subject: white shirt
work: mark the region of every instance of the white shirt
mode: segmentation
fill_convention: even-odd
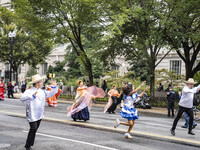
[[[200,88],[200,84],[198,87],[195,87],[191,89],[187,86],[184,86],[183,91],[182,89],[182,94],[181,98],[179,102],[179,105],[186,108],[192,108],[193,106],[193,101],[194,93],[197,93],[198,92],[198,88]]]
[[[134,95],[129,96],[125,96],[124,100],[125,98],[124,103],[124,104],[127,108],[131,109],[129,108],[133,108],[133,104],[134,102],[137,98],[137,93],[132,94]]]
[[[44,111],[45,103],[46,98],[54,96],[58,91],[58,87],[57,86],[55,87],[51,87],[51,91],[46,91],[42,89],[38,89],[34,87],[33,87],[30,89],[25,91],[22,95],[20,99],[23,103],[26,103],[26,116],[28,121],[30,122],[34,122],[39,120],[42,119]],[[37,91],[36,97],[35,98],[33,94]]]

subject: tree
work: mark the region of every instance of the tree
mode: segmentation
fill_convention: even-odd
[[[157,61],[157,57],[161,49],[167,47],[167,42],[163,37],[164,31],[168,29],[164,24],[170,16],[171,11],[166,5],[164,1],[140,0],[122,0],[120,1],[103,1],[102,7],[104,8],[105,12],[109,17],[109,22],[112,22],[108,26],[109,31],[108,34],[108,38],[117,38],[119,42],[114,42],[117,46],[120,41],[122,46],[118,48],[118,54],[120,53],[126,56],[133,55],[137,57],[143,61],[147,66],[149,68],[151,92],[151,98],[154,98],[154,94],[155,92],[154,88],[155,84],[155,69],[157,65],[161,62],[170,51],[170,48],[160,61]]]
[[[200,5],[200,1],[198,0],[192,0],[188,1],[188,0],[177,1],[169,0],[171,1],[166,1],[167,5],[173,9],[174,9],[171,16],[168,20],[165,25],[169,27],[169,30],[164,31],[166,32],[164,38],[168,41],[170,46],[176,50],[178,55],[182,59],[185,64],[186,76],[185,76],[187,81],[188,79],[189,78],[193,78],[194,74],[200,70],[200,62],[196,62],[198,54],[199,56],[200,54],[200,20],[199,15],[200,17],[200,11],[199,7]]]
[[[13,58],[12,68],[17,77],[16,78],[18,82],[18,74],[17,72],[19,65],[27,63],[32,66],[34,67],[38,64],[42,62],[49,53],[51,49],[51,42],[48,40],[44,40],[40,39],[36,36],[30,32],[29,32],[22,26],[23,22],[22,20],[17,20],[18,16],[13,12],[4,7],[0,7],[0,29],[1,27],[0,34],[0,61],[3,62],[9,62],[10,60],[10,40],[7,34],[11,31],[15,31],[16,33],[16,37],[14,38],[13,55],[12,60]]]
[[[183,85],[185,76],[181,75],[179,75],[174,71],[169,71],[166,69],[160,69],[162,70],[157,70],[155,71],[156,79],[157,84],[160,84],[158,83],[164,82],[173,86],[181,86],[182,83]]]
[[[42,36],[51,37],[55,38],[55,42],[62,43],[66,43],[70,42],[74,50],[87,71],[88,77],[89,75],[90,84],[93,84],[93,78],[92,65],[85,48],[85,37],[83,33],[84,31],[91,35],[99,33],[97,29],[98,22],[99,18],[98,15],[99,15],[97,7],[98,4],[93,0],[88,1],[88,0],[42,0],[44,1],[36,0],[14,0],[13,3],[15,10],[20,14],[22,18],[26,20],[26,24],[29,28],[33,27],[34,32],[36,32]]]

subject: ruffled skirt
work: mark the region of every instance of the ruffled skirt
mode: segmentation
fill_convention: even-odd
[[[139,116],[137,110],[134,108],[128,108],[125,106],[121,109],[120,114],[123,118],[125,118],[129,120],[135,120],[139,118]]]
[[[71,115],[71,118],[75,119],[84,120],[84,121],[89,120],[90,116],[89,114],[88,107],[85,108],[76,113]]]

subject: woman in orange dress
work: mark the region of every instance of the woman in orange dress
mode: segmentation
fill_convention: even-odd
[[[104,112],[104,113],[107,112],[111,114],[112,112],[114,115],[115,112],[113,111],[115,111],[118,104],[118,99],[120,96],[120,95],[117,90],[116,86],[115,85],[111,87],[113,88],[108,92],[109,97],[108,102],[105,107]]]
[[[76,95],[73,105],[68,107],[68,113],[67,115],[72,117],[75,122],[77,119],[81,120],[85,120],[83,121],[89,120],[90,116],[89,114],[89,110],[92,104],[92,99],[99,98],[103,98],[105,95],[104,91],[100,88],[98,88],[94,86],[88,87],[83,85],[83,81],[79,80],[78,83],[79,87],[77,89]]]

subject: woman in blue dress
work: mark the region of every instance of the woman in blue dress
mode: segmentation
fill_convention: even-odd
[[[128,139],[132,139],[132,135],[131,137],[130,132],[131,131],[134,125],[136,119],[140,118],[139,117],[137,110],[134,108],[133,104],[137,97],[142,97],[145,92],[150,88],[149,86],[147,87],[146,88],[142,93],[138,95],[137,92],[141,87],[145,85],[145,82],[143,82],[140,86],[135,89],[134,86],[135,85],[129,84],[123,88],[124,100],[124,107],[121,109],[120,114],[122,117],[128,119],[128,122],[120,122],[119,118],[118,120],[117,118],[114,125],[114,128],[117,128],[120,124],[123,125],[129,126],[128,130],[124,137]]]

